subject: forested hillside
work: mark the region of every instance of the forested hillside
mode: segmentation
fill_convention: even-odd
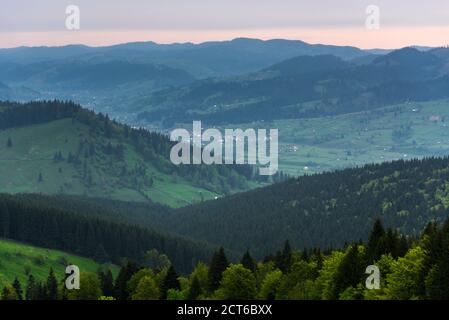
[[[158,229],[157,223],[161,215],[162,217],[174,209],[164,205],[154,203],[150,201],[144,202],[124,201],[73,195],[63,195],[59,194],[55,195],[31,194],[15,194],[14,197],[17,201],[29,202],[36,206],[40,206],[51,209],[62,211],[69,211],[74,214],[89,218],[94,218],[108,221]]]
[[[365,64],[350,63],[330,55],[297,57],[244,76],[228,78],[215,78],[198,81],[175,89],[171,88],[153,93],[143,106],[143,111],[139,116],[142,121],[152,122],[156,120],[164,120],[164,125],[169,127],[176,123],[192,120],[202,120],[209,125],[285,119],[306,118],[355,112],[374,109],[392,104],[408,101],[424,101],[447,98],[449,90],[448,73],[448,58],[444,48],[423,52],[413,48],[404,48],[376,58]]]
[[[101,263],[110,262],[120,264],[126,259],[139,262],[144,261],[146,253],[152,250],[167,255],[172,263],[182,272],[189,272],[198,261],[204,261],[211,256],[213,247],[203,243],[175,237],[147,228],[139,226],[135,223],[118,222],[106,217],[100,218],[94,215],[82,214],[78,211],[71,209],[58,209],[51,205],[47,205],[42,201],[35,201],[34,197],[7,195],[1,194],[0,199],[0,238],[10,239],[46,248],[60,250],[92,258]],[[88,207],[84,206],[86,212],[90,211]]]
[[[22,104],[4,102],[0,104],[0,191],[10,193],[27,192],[53,194],[74,194],[135,201],[146,201],[151,200],[177,207],[247,189],[255,185],[251,180],[256,177],[254,168],[247,166],[175,166],[169,161],[169,153],[172,145],[167,136],[142,129],[135,129],[118,123],[101,114],[96,114],[72,103],[54,101]]]
[[[176,209],[149,203],[137,203],[71,196],[58,195],[52,197],[37,195],[17,195],[16,198],[57,210],[69,210],[75,214],[84,217],[104,219],[118,223],[128,223],[176,234],[196,240],[202,240],[215,245],[221,245],[241,254],[248,248],[258,259],[275,250],[287,239],[294,248],[319,247],[325,249],[342,246],[352,241],[365,240],[374,220],[381,217],[387,227],[391,227],[411,236],[419,234],[428,222],[434,220],[442,223],[448,216],[449,202],[449,157],[419,160],[399,161],[301,177],[270,186],[192,206]]]
[[[429,221],[443,222],[448,216],[449,202],[449,157],[419,160],[387,162],[363,167],[301,177],[278,184],[189,207],[161,216],[161,222],[167,230],[227,247],[242,252],[249,248],[258,258],[279,247],[287,238],[295,248],[319,247],[324,248],[338,247],[352,241],[365,240],[375,219],[381,217],[386,226],[397,229],[408,235],[418,235]]]
[[[57,279],[51,268],[46,281],[38,280],[30,273],[26,282],[16,279],[5,285],[1,294],[1,300],[56,300],[60,299],[81,300],[205,300],[213,299],[232,300],[370,300],[444,300],[449,298],[449,252],[446,248],[449,244],[449,220],[444,224],[429,223],[418,239],[408,238],[390,229],[384,229],[381,220],[375,220],[367,242],[352,243],[344,248],[331,250],[310,249],[301,251],[290,247],[286,241],[283,248],[259,261],[255,260],[249,251],[245,252],[238,263],[231,263],[223,247],[216,251],[208,263],[198,263],[189,275],[180,275],[171,263],[159,264],[142,264],[128,263],[122,266],[118,276],[114,278],[110,270],[101,270],[96,273],[84,270],[81,274],[81,283],[80,290],[66,290],[62,281]],[[373,267],[378,270],[378,285],[371,280]]]

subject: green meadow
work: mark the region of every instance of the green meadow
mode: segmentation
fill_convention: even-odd
[[[279,128],[280,169],[292,175],[301,175],[358,166],[368,163],[372,163],[402,159],[420,158],[430,156],[449,154],[449,100],[441,100],[422,103],[410,102],[375,110],[335,116],[322,117],[309,119],[283,120],[266,123],[255,123],[244,125],[249,127]]]
[[[75,154],[85,138],[93,139],[89,134],[89,127],[71,119],[63,119],[47,123],[9,129],[0,131],[0,192],[15,193],[73,194],[94,196],[129,201],[144,201],[148,199],[174,207],[178,207],[208,199],[212,199],[219,195],[203,188],[197,187],[180,177],[176,177],[160,172],[149,163],[145,163],[147,175],[151,177],[153,182],[152,186],[141,185],[137,187],[132,180],[120,175],[121,168],[117,162],[113,162],[105,153],[99,152],[80,163],[72,163],[66,161],[69,154]],[[133,168],[145,162],[133,146],[125,143],[124,162],[128,168]],[[107,141],[102,137],[94,137],[96,145],[106,145]],[[54,161],[54,155],[59,152],[65,157],[64,161]],[[86,172],[89,173],[90,183],[87,182]],[[8,146],[8,140],[12,142],[12,146]],[[111,143],[119,143],[118,140]]]
[[[96,272],[104,266],[90,259],[59,251],[42,248],[2,239],[0,242],[0,287],[4,287],[5,285],[10,283],[17,277],[24,288],[28,278],[28,274],[32,274],[38,281],[45,281],[52,267],[58,280],[63,280],[65,273],[65,268],[71,264],[79,266],[81,272]],[[108,265],[115,277],[118,273],[118,267],[114,265]]]

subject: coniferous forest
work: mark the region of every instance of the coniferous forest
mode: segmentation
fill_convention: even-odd
[[[255,260],[248,251],[243,254],[240,260],[231,261],[222,247],[218,249],[209,258],[207,263],[199,262],[190,273],[182,273],[167,259],[149,259],[141,263],[126,262],[115,279],[109,269],[103,269],[95,273],[81,273],[79,290],[67,290],[64,284],[64,278],[58,278],[51,268],[45,281],[37,282],[31,273],[26,283],[21,283],[16,279],[2,289],[1,298],[5,300],[44,300],[67,299],[96,300],[196,300],[210,299],[231,300],[272,300],[276,299],[289,300],[364,300],[449,299],[449,253],[447,249],[449,242],[449,220],[442,225],[433,222],[428,224],[420,236],[416,238],[408,238],[391,229],[384,229],[381,220],[376,220],[371,231],[367,242],[355,242],[347,245],[343,248],[326,250],[314,249],[294,250],[287,240],[283,247],[259,261]],[[380,269],[379,287],[375,289],[366,287],[369,275],[366,267],[376,265]]]

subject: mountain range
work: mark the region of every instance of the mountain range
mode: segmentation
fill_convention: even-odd
[[[332,55],[304,56],[296,57],[276,64],[257,72],[229,78],[218,78],[201,80],[175,89],[171,88],[156,92],[142,103],[143,112],[138,115],[141,122],[164,121],[165,126],[169,127],[184,121],[201,120],[210,125],[220,125],[230,123],[243,123],[262,120],[267,121],[283,119],[308,118],[370,110],[407,101],[426,101],[447,98],[449,90],[448,63],[448,49],[442,48],[423,52],[413,48],[403,48],[383,56],[373,57],[363,63],[346,61]]]
[[[115,118],[128,123],[134,121],[143,101],[153,92],[166,88],[189,84],[197,80],[213,77],[233,76],[253,72],[290,58],[301,55],[331,54],[344,59],[352,59],[370,54],[354,47],[344,47],[324,45],[314,45],[299,41],[281,39],[264,41],[256,39],[239,38],[231,41],[175,44],[157,44],[153,42],[140,42],[101,47],[91,47],[80,45],[73,45],[58,47],[22,47],[10,49],[0,49],[0,81],[11,88],[7,91],[0,91],[0,100],[14,100],[24,102],[35,99],[55,99],[72,100],[89,108],[109,114]]]

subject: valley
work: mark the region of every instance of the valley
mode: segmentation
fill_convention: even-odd
[[[377,163],[402,159],[416,159],[427,157],[449,155],[449,129],[447,121],[449,117],[449,100],[438,100],[425,102],[408,102],[370,111],[366,111],[336,116],[331,116],[303,119],[279,120],[268,122],[256,122],[242,125],[249,128],[279,128],[280,149],[279,153],[280,165],[280,170],[292,175],[302,175],[360,166],[369,163]]]
[[[396,50],[363,50],[353,47],[314,45],[299,41],[237,38],[231,41],[161,45],[149,41],[101,47],[74,46],[0,49],[0,279],[1,299],[18,298],[15,277],[24,285],[31,273],[40,282],[35,297],[40,299],[73,298],[136,300],[157,299],[420,299],[445,296],[449,199],[449,48],[408,47]],[[190,148],[190,141],[204,143],[201,128],[222,130],[279,129],[279,171],[274,176],[262,176],[257,165],[190,163],[190,154],[201,149]],[[94,288],[83,295],[69,294],[48,274],[51,267],[61,280],[61,270],[69,263],[78,264]],[[363,274],[366,263],[380,264],[385,281],[385,290],[373,293],[363,288]],[[171,150],[185,145],[189,161],[173,161]],[[184,145],[169,138],[172,129],[181,129]],[[222,136],[218,133],[216,140],[222,148]]]

